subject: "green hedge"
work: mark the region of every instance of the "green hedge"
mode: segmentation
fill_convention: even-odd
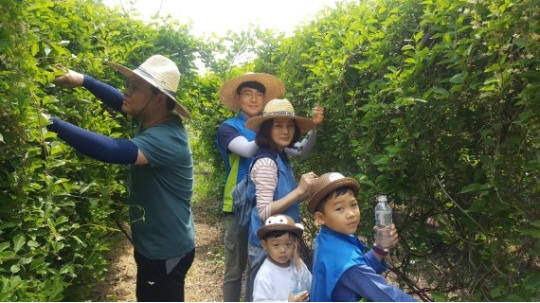
[[[298,172],[313,170],[319,173],[336,170],[356,178],[364,185],[359,197],[363,218],[361,233],[371,235],[375,194],[386,193],[392,200],[400,236],[400,247],[392,262],[401,285],[425,298],[440,300],[539,300],[538,252],[540,247],[540,226],[538,202],[540,83],[539,58],[539,1],[371,0],[356,4],[345,4],[321,14],[317,19],[263,52],[268,54],[255,61],[256,69],[273,71],[286,82],[288,96],[304,115],[317,102],[327,109],[327,119],[320,132],[315,154],[306,161],[296,163]]]
[[[114,137],[127,137],[134,133],[134,124],[117,113],[110,112],[85,89],[63,90],[50,84],[58,71],[51,67],[55,63],[89,74],[122,88],[123,78],[106,65],[105,61],[117,61],[134,68],[150,55],[157,53],[167,56],[175,61],[183,74],[181,86],[190,87],[194,79],[194,55],[197,43],[185,28],[167,20],[161,25],[145,25],[117,12],[113,12],[97,2],[87,1],[8,0],[3,2],[0,18],[0,129],[0,249],[0,301],[35,301],[88,300],[93,283],[103,275],[107,267],[105,256],[110,247],[110,234],[116,231],[113,218],[126,220],[125,187],[126,167],[100,163],[79,154],[44,129],[45,121],[39,117],[44,111],[93,131]],[[181,96],[189,108],[194,103],[184,95]]]

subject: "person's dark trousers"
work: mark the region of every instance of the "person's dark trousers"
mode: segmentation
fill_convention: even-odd
[[[236,217],[233,213],[227,213],[224,215],[225,227],[224,241],[225,253],[225,260],[223,284],[223,297],[225,302],[236,302],[240,301],[242,281],[242,277],[245,269],[248,258],[247,251],[248,241],[248,227],[242,228],[238,225]]]
[[[187,272],[192,265],[195,253],[194,249],[183,257],[175,267],[167,275],[165,260],[152,260],[147,258],[135,251],[135,259],[137,266],[137,272],[136,293],[137,301],[141,302],[156,301],[184,301],[184,283]]]

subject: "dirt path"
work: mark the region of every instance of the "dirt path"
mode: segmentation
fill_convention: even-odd
[[[217,203],[206,202],[195,205],[193,209],[195,215],[196,241],[196,252],[194,262],[187,275],[185,289],[185,301],[222,301],[223,249],[223,232],[219,219],[214,211],[208,211],[208,209],[218,209]],[[133,249],[130,242],[123,236],[117,238],[119,242],[116,249],[109,257],[110,268],[106,279],[95,288],[95,295],[92,301],[135,301],[136,267],[133,257]]]

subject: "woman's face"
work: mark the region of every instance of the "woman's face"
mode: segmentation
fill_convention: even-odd
[[[295,134],[295,124],[293,119],[281,117],[273,119],[273,121],[271,133],[271,137],[273,141],[280,151],[281,150],[289,146],[293,139]]]

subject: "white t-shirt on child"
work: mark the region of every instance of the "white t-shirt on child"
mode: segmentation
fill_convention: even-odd
[[[306,290],[309,292],[311,284],[312,276],[305,264],[301,261],[300,269],[297,269],[295,264],[291,261],[288,267],[280,267],[271,262],[267,257],[261,266],[255,277],[253,295],[253,301],[288,301],[288,298],[291,293],[297,293]]]

